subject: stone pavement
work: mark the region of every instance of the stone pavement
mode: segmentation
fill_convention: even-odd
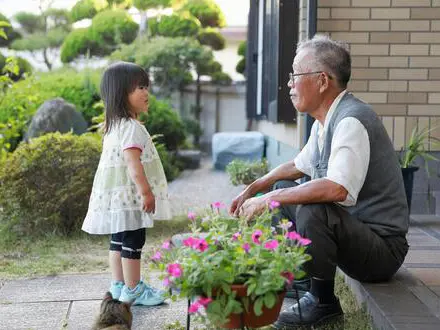
[[[410,247],[404,265],[390,282],[377,284],[362,284],[346,276],[346,282],[350,285],[360,302],[365,302],[375,325],[377,329],[392,330],[440,330],[440,217],[429,215],[412,215],[409,233],[407,237]]]

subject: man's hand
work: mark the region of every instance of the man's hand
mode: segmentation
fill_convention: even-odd
[[[238,216],[246,218],[247,221],[251,220],[254,217],[263,213],[267,206],[267,199],[264,195],[260,197],[254,197],[246,200],[238,210]]]
[[[234,216],[238,217],[239,215],[239,210],[245,201],[250,197],[249,193],[246,188],[246,190],[242,191],[232,202],[230,208],[229,213]]]
[[[142,194],[142,210],[145,212],[150,213],[154,213],[155,211],[155,197],[152,192],[150,192],[146,194]]]

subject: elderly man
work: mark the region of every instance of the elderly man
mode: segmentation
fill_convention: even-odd
[[[288,83],[292,103],[299,112],[308,114],[316,119],[307,144],[294,160],[279,166],[263,177],[255,181],[233,200],[230,213],[251,218],[265,209],[269,200],[280,202],[282,217],[295,221],[297,232],[313,241],[307,250],[313,259],[305,265],[305,269],[311,278],[311,289],[294,305],[281,313],[275,324],[276,328],[295,327],[301,325],[314,325],[342,315],[340,304],[334,293],[334,279],[337,266],[351,277],[361,281],[377,282],[390,279],[402,264],[408,249],[406,238],[409,222],[409,218],[401,172],[393,146],[381,121],[369,105],[359,100],[346,90],[351,73],[351,58],[349,52],[343,45],[324,36],[316,36],[312,39],[299,43]],[[312,181],[299,185],[292,182],[308,174]],[[259,197],[253,197],[258,192],[267,192],[272,186],[273,190]]]

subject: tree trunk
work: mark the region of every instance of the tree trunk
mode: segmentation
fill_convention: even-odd
[[[201,127],[200,119],[201,111],[202,111],[201,104],[201,91],[200,74],[197,73],[196,86],[196,98],[195,113],[194,113],[196,121],[198,122]],[[199,144],[200,138],[199,136],[195,136],[194,142],[197,147]]]
[[[49,71],[51,71],[52,68],[52,64],[50,62],[48,58],[47,51],[49,49],[45,48],[44,47],[43,54],[44,62],[46,65]]]

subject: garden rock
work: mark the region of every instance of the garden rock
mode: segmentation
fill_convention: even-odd
[[[185,169],[196,169],[200,167],[200,163],[202,154],[200,150],[193,150],[190,149],[186,150],[178,150],[176,154],[177,159],[182,163]]]
[[[259,132],[221,132],[213,135],[212,142],[213,163],[215,168],[223,171],[229,163],[235,159],[239,159],[247,161],[261,161],[263,156],[265,143],[263,134]]]
[[[63,98],[56,98],[55,99],[49,100],[43,103],[36,112],[29,127],[25,138],[26,140],[43,135],[50,132],[55,132],[66,133],[72,131],[75,135],[80,135],[86,132],[87,128],[87,123],[81,113],[77,112],[74,105],[66,102]]]

